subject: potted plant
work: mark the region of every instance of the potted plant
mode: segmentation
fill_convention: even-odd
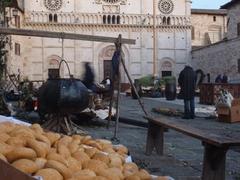
[[[167,100],[175,100],[176,98],[176,78],[173,76],[168,76],[163,78],[165,82],[165,95]]]

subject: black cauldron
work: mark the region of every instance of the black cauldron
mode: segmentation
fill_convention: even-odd
[[[66,79],[60,78],[56,78],[58,79],[50,79],[39,88],[38,95],[38,104],[39,102],[38,108],[39,114],[56,113],[63,114],[74,113],[78,113],[85,109],[89,106],[90,94],[90,92],[80,80],[72,78]]]

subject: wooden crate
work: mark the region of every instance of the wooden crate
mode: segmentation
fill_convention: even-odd
[[[231,108],[227,107],[218,107],[217,110],[218,116],[218,120],[222,122],[231,123],[240,122],[240,99],[235,99],[232,101],[232,105]]]

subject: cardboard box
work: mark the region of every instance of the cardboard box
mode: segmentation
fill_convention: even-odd
[[[222,106],[218,107],[217,106],[218,120],[223,122],[230,123],[240,122],[240,99],[235,99],[232,101],[232,105],[231,108]]]
[[[22,172],[13,167],[9,164],[5,163],[4,161],[0,160],[0,179],[3,180],[37,180],[32,177],[26,174],[25,174]]]

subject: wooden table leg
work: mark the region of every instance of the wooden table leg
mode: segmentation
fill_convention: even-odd
[[[229,147],[219,147],[207,144],[204,144],[205,148],[204,156],[203,169],[202,176],[202,180],[225,180],[225,171],[226,155],[228,148]]]
[[[163,155],[164,143],[164,127],[159,126],[150,122],[149,121],[148,132],[146,148],[146,153],[147,155],[151,155],[154,148],[155,146],[157,154],[162,156]]]

